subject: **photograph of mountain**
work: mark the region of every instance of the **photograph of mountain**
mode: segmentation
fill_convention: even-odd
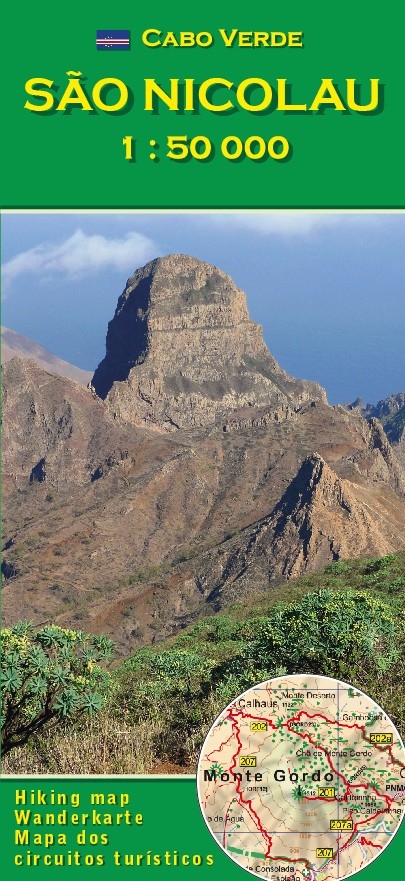
[[[270,676],[302,672],[338,676],[372,695],[404,731],[405,459],[404,214],[259,212],[246,214],[6,214],[3,219],[3,516],[3,623],[10,642],[6,773],[81,773],[194,772],[198,752],[213,719],[233,696]],[[26,709],[14,710],[22,692]],[[13,680],[17,645],[20,667]]]

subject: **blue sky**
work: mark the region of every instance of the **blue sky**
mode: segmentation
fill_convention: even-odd
[[[295,376],[319,381],[326,389],[330,403],[346,402],[359,396],[372,404],[392,393],[405,390],[405,213],[390,213],[264,212],[138,213],[83,213],[3,214],[2,223],[3,294],[2,323],[44,345],[59,356],[85,369],[94,369],[104,355],[106,328],[129,274],[152,258],[173,252],[188,253],[216,265],[228,273],[246,293],[251,318],[263,325],[265,342],[282,367]]]

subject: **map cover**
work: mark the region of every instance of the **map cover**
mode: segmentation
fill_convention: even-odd
[[[205,3],[204,7],[91,3],[41,9],[23,2],[3,12],[3,137],[1,142],[3,439],[2,854],[8,878],[155,875],[243,878],[243,873],[288,881],[397,877],[403,864],[405,760],[403,743],[404,417],[402,320],[404,175],[401,133],[403,7],[395,0],[384,8],[344,3],[334,10],[292,1],[279,7]]]

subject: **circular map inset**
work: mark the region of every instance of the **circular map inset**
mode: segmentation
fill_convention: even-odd
[[[356,688],[334,679],[310,674],[278,677],[253,687],[234,700],[218,717],[207,736],[200,756],[197,778],[199,800],[205,820],[213,836],[228,855],[243,868],[259,876],[287,881],[326,881],[346,878],[364,868],[383,851],[400,825],[405,810],[405,751],[398,732],[383,710],[370,698]]]

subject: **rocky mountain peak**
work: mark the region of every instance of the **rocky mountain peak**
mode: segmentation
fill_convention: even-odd
[[[290,577],[339,559],[351,557],[354,539],[360,556],[375,553],[376,548],[383,547],[385,552],[389,553],[389,541],[382,533],[380,524],[358,497],[355,484],[340,478],[317,452],[306,457],[286,492],[276,507],[271,518],[274,531],[271,550],[277,571]]]
[[[320,455],[314,451],[306,457],[271,513],[246,529],[235,543],[230,542],[229,552],[222,557],[220,571],[216,570],[214,560],[204,586],[210,600],[219,609],[224,593],[234,601],[249,592],[251,584],[264,585],[279,577],[290,578],[318,569],[329,563],[353,556],[353,547],[360,557],[390,551],[391,536],[379,518],[376,508],[372,513],[364,503],[355,484],[339,477]],[[399,531],[395,539],[402,541]]]
[[[105,357],[96,370],[91,382],[96,394],[106,400],[114,415],[124,421],[137,425],[157,426],[168,430],[213,424],[226,413],[242,407],[297,406],[307,400],[325,400],[325,392],[315,383],[293,379],[281,369],[266,347],[260,326],[251,321],[248,314],[245,295],[227,274],[216,267],[190,256],[173,254],[152,261],[132,275],[118,301],[114,317],[108,327]]]
[[[275,511],[278,524],[282,523],[284,527],[287,520],[293,519],[298,521],[303,511],[307,517],[309,510],[313,510],[320,505],[335,506],[351,513],[352,501],[347,482],[343,482],[318,453],[313,453],[305,458],[295,478],[290,485]]]

